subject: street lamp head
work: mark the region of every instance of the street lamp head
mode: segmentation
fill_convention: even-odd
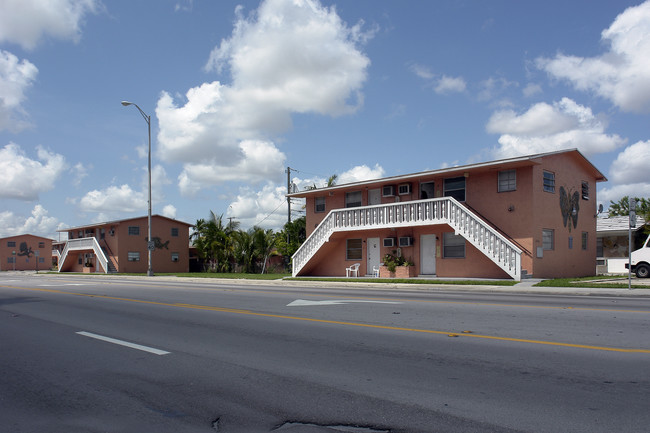
[[[120,103],[124,106],[128,106],[134,104],[132,103],[127,101],[123,101]]]

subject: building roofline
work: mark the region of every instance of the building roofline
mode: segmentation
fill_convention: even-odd
[[[81,226],[70,227],[63,229],[56,230],[58,232],[65,232],[93,227],[115,224],[118,224],[138,219],[148,218],[148,214],[143,216],[135,217],[118,220],[94,223]],[[157,214],[153,214],[152,217],[157,217],[165,219],[179,223],[185,225],[189,227],[193,227],[193,225],[182,221],[171,218]]]
[[[325,192],[357,186],[363,186],[373,184],[380,182],[392,182],[407,181],[411,179],[426,176],[480,169],[480,168],[493,167],[504,165],[510,165],[519,163],[540,164],[534,160],[545,157],[559,154],[570,153],[578,154],[593,170],[596,174],[596,181],[602,183],[608,179],[576,148],[556,151],[491,161],[464,165],[444,168],[382,178],[378,178],[326,187],[286,194],[287,197],[294,197],[298,198],[317,193],[319,194]]]
[[[49,240],[53,242],[56,241],[50,238],[26,233],[23,234],[22,234],[10,236],[0,238],[0,241],[3,240],[20,237],[27,236],[29,236],[41,239]]]

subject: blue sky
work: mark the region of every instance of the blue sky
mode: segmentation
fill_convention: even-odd
[[[650,197],[650,1],[501,1],[275,0],[257,1],[5,0],[0,3],[0,236],[31,233],[57,238],[56,229],[147,214],[147,125],[135,107],[122,107],[120,100],[133,101],[151,116],[153,157],[153,212],[193,223],[213,211],[241,222],[242,229],[257,225],[278,230],[286,220],[286,166],[292,167],[292,180],[298,187],[321,186],[335,173],[341,183],[568,148],[579,148],[610,180],[599,185],[598,200],[605,205],[628,194]]]

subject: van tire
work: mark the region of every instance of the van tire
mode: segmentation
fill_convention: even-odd
[[[636,267],[635,273],[638,279],[639,278],[646,278],[649,276],[650,272],[650,267],[646,264],[641,264]]]

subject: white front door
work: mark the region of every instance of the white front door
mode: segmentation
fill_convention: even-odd
[[[436,271],[436,235],[434,234],[420,235],[420,274],[425,275],[435,275]]]
[[[368,191],[368,205],[377,205],[381,204],[381,189],[372,189]]]
[[[379,267],[381,257],[380,256],[380,238],[367,238],[367,267],[366,274],[371,275],[373,271],[373,267]]]

